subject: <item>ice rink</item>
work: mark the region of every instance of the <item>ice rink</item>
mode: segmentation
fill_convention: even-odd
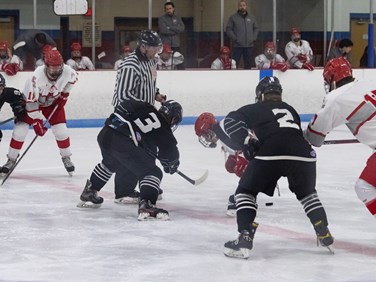
[[[300,204],[289,190],[284,179],[279,182],[281,195],[272,198],[260,194],[257,220],[260,224],[256,233],[251,257],[247,260],[227,258],[222,253],[224,243],[237,237],[236,220],[226,216],[227,199],[236,187],[238,178],[224,170],[224,157],[219,148],[207,149],[197,142],[192,124],[178,127],[176,133],[181,154],[181,171],[193,178],[199,177],[205,170],[209,169],[209,178],[202,184],[195,187],[178,175],[165,175],[161,186],[164,190],[164,198],[157,205],[170,211],[171,220],[164,222],[137,222],[137,205],[118,205],[113,202],[113,178],[100,193],[106,200],[100,209],[77,209],[76,205],[86,181],[95,165],[102,159],[95,138],[101,128],[81,129],[70,129],[73,156],[72,160],[76,166],[76,174],[70,178],[64,168],[51,131],[37,139],[8,180],[0,188],[0,253],[0,281],[135,281],[152,282],[181,281],[194,282],[229,281],[233,282],[268,281],[376,281],[376,219],[371,216],[357,197],[353,186],[372,151],[363,144],[328,145],[318,148],[318,169],[317,190],[328,216],[331,231],[335,239],[333,256],[325,248],[317,247],[315,233]],[[4,135],[0,148],[0,165],[5,164],[11,130],[4,130]],[[327,139],[353,138],[343,126],[330,134]],[[34,136],[31,129],[23,149],[27,147]],[[275,202],[273,206],[264,206],[269,201]]]

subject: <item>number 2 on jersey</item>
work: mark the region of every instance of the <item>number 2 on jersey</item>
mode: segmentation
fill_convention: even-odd
[[[291,112],[286,109],[274,109],[272,110],[274,115],[280,114],[284,114],[283,116],[277,119],[278,124],[279,122],[279,127],[287,127],[294,128],[299,130],[300,129],[298,124],[294,123],[294,119],[292,114],[291,113]]]

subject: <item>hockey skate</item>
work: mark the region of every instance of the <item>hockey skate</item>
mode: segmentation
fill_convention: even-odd
[[[154,205],[150,203],[150,201],[143,199],[140,200],[140,201],[138,213],[138,219],[139,221],[152,220],[162,220],[164,221],[169,220],[169,214],[166,210],[158,208]]]
[[[162,193],[163,195],[163,188],[162,190],[159,186],[158,189],[158,201],[163,199]]]
[[[246,230],[241,231],[241,232],[236,240],[226,242],[224,245],[225,248],[224,251],[225,256],[230,257],[237,258],[248,259],[250,255],[250,251],[252,250],[253,246],[253,240],[255,233],[256,230],[258,226],[258,223],[254,222],[251,225],[250,231]]]
[[[74,165],[71,160],[69,156],[65,156],[67,157],[62,157],[62,161],[64,165],[65,168],[70,176],[72,176],[74,171],[75,171],[75,169]]]
[[[77,207],[82,208],[99,208],[103,202],[103,198],[97,195],[98,191],[92,189],[92,185],[89,179],[87,182],[83,191],[80,197],[80,201],[77,205]]]
[[[235,217],[236,215],[236,205],[234,197],[234,195],[231,195],[229,198],[227,209],[227,213],[226,211],[227,216],[231,217]]]
[[[124,205],[131,204],[138,204],[139,202],[140,193],[138,191],[134,190],[132,193],[124,197],[118,198],[117,198],[113,201],[118,204],[126,204]]]
[[[13,168],[16,163],[16,159],[12,159],[8,157],[8,159],[6,163],[5,163],[1,169],[1,172],[5,174],[8,174],[11,169]]]
[[[314,228],[316,232],[317,238],[317,244],[319,247],[319,244],[324,247],[329,248],[327,249],[331,252],[330,253],[334,254],[334,252],[331,247],[328,247],[334,243],[334,239],[326,225],[320,220],[314,224]]]

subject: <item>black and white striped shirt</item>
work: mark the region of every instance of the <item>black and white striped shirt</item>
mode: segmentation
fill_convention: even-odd
[[[156,87],[156,79],[157,75],[156,66],[156,60],[150,60],[140,52],[138,47],[135,52],[132,53],[122,61],[117,72],[116,83],[112,104],[116,107],[121,102],[128,100],[132,100],[146,102],[152,105],[155,103]]]

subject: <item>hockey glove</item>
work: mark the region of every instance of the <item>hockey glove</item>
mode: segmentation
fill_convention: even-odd
[[[41,119],[35,119],[33,125],[32,123],[35,132],[36,134],[36,135],[40,136],[44,136],[48,129],[44,125]]]
[[[314,69],[313,65],[312,65],[308,63],[304,63],[302,67],[305,69],[310,70],[308,71],[313,71]]]
[[[63,108],[67,102],[67,101],[69,94],[70,93],[61,92],[60,96],[56,99],[56,104],[58,105],[58,109],[56,110],[59,110]]]
[[[244,158],[240,156],[238,156],[236,162],[236,164],[234,168],[234,172],[238,177],[242,177],[243,174],[248,164],[248,161]]]
[[[18,118],[22,117],[25,113],[26,112],[25,109],[25,105],[21,102],[17,102],[11,105],[14,116],[16,116]]]
[[[260,147],[260,143],[258,139],[255,135],[251,134],[245,139],[245,141],[243,147],[243,153],[245,158],[250,161],[251,160],[253,159],[256,153]]]
[[[4,63],[2,66],[2,70],[9,76],[11,76],[16,75],[19,70],[19,65],[15,63]]]
[[[177,171],[180,164],[180,163],[179,159],[178,159],[171,161],[163,159],[160,160],[160,161],[164,169],[165,174],[166,173],[173,174]]]
[[[234,173],[234,169],[236,164],[236,159],[238,158],[234,155],[229,155],[225,163],[225,169],[230,173]]]
[[[288,68],[288,67],[285,63],[279,62],[272,62],[271,65],[271,67],[269,68],[279,70],[283,72],[285,72]]]
[[[299,61],[303,63],[303,64],[306,63],[307,59],[307,56],[303,54],[299,54],[298,57]]]

